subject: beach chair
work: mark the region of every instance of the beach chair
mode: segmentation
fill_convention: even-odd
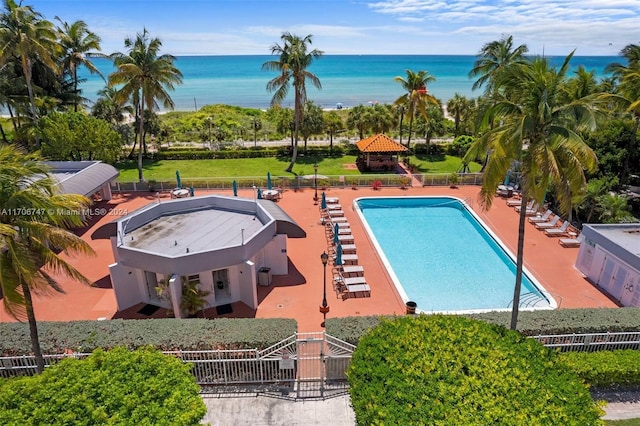
[[[340,235],[339,233],[338,240],[341,244],[344,243],[348,243],[348,242],[352,243],[354,242],[354,238],[352,234],[345,235],[345,234]]]
[[[356,250],[356,245],[354,244],[341,244],[343,254],[355,254]]]
[[[325,201],[326,201],[327,204],[337,204],[339,201],[340,200],[336,197],[326,197]]]
[[[337,217],[343,217],[344,215],[344,211],[342,210],[328,210],[327,213],[330,218]]]
[[[569,226],[570,225],[569,221],[564,221],[566,222],[563,222],[562,226],[558,228],[554,228],[546,229],[544,231],[547,236],[562,236],[567,235]]]
[[[560,215],[556,215],[552,220],[546,222],[538,223],[534,223],[534,226],[538,229],[547,229],[556,227],[560,219]]]
[[[519,198],[514,198],[506,200],[506,204],[510,207],[520,206],[522,204],[522,200]],[[532,205],[534,201],[532,199],[530,202],[531,206]]]
[[[364,267],[357,265],[341,265],[334,267],[334,273],[341,275],[346,278],[353,276],[362,276],[364,273]]]
[[[347,265],[357,265],[358,261],[358,256],[355,254],[343,254],[342,257],[342,261]]]
[[[542,223],[548,221],[548,220],[552,213],[552,211],[548,209],[542,216],[529,217],[528,219],[530,223]]]
[[[583,234],[579,234],[576,238],[560,238],[559,240],[559,244],[567,248],[579,248],[584,238]]]
[[[343,207],[339,204],[328,204],[327,206],[327,210],[341,210],[342,208]]]
[[[330,217],[329,220],[332,224],[339,223],[348,223],[348,222],[347,218],[343,217]]]
[[[537,203],[533,202],[532,203],[528,203],[526,207],[526,214],[527,216],[531,216],[537,214],[539,207]],[[519,205],[514,207],[515,211],[519,213],[521,210],[521,206]]]

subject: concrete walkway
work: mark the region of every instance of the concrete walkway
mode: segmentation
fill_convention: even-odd
[[[209,423],[213,426],[244,426],[264,426],[277,425],[300,426],[314,425],[355,426],[355,415],[351,406],[349,395],[341,395],[321,400],[294,400],[290,398],[282,398],[256,393],[230,395],[218,394],[202,394],[203,399],[208,409],[207,414],[201,423]],[[610,401],[605,408],[606,414],[602,419],[611,420],[619,420],[640,418],[640,392],[608,392],[594,394],[594,398]]]

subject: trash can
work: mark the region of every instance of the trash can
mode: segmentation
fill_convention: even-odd
[[[263,267],[258,270],[258,284],[261,286],[270,286],[272,279],[271,273],[270,270],[272,268],[267,267]]]
[[[408,301],[407,303],[406,301],[406,314],[411,315],[409,314],[414,314],[416,313],[417,303],[412,301]]]

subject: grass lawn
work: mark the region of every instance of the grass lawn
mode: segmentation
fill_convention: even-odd
[[[265,176],[269,171],[273,177],[280,176],[294,177],[298,175],[309,175],[314,174],[314,163],[318,163],[318,174],[330,176],[349,175],[357,175],[362,174],[354,167],[356,156],[346,156],[335,158],[325,158],[309,156],[298,158],[291,174],[284,171],[289,163],[289,159],[267,158],[222,159],[208,160],[144,160],[143,165],[143,172],[145,180],[168,181],[175,179],[175,174],[178,170],[181,176],[188,179],[223,177]],[[417,166],[420,173],[450,173],[460,170],[461,161],[458,157],[444,156],[431,157],[421,156],[420,158],[413,156],[410,161]],[[137,161],[133,160],[119,163],[114,166],[120,171],[119,182],[134,182],[138,180]],[[470,165],[472,171],[480,170],[480,165],[474,163]]]
[[[609,426],[640,426],[640,419],[630,419],[626,420],[605,420],[605,424]]]

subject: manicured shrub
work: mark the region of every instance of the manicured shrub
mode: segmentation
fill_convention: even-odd
[[[70,350],[77,352],[91,352],[97,348],[109,349],[120,346],[132,349],[147,345],[151,345],[161,350],[169,351],[178,348],[184,350],[239,349],[264,349],[294,334],[297,330],[297,322],[292,319],[229,319],[224,318],[215,320],[199,319],[159,319],[61,322],[39,322],[38,326],[43,353],[58,354]],[[1,323],[0,328],[0,354],[5,356],[28,355],[30,351],[29,329],[26,323]]]
[[[0,380],[0,424],[7,425],[99,425],[197,425],[206,413],[206,408],[199,394],[199,388],[189,371],[190,367],[179,360],[162,354],[150,348],[146,348],[130,352],[121,347],[107,352],[98,350],[84,360],[66,359],[37,376]]]
[[[440,424],[444,425],[531,424],[576,425],[600,424],[599,418],[602,412],[592,400],[587,388],[565,364],[558,361],[558,354],[545,348],[537,342],[499,326],[458,316],[423,315],[416,317],[400,317],[393,320],[383,320],[360,340],[348,371],[351,398],[358,424]]]
[[[618,350],[614,351],[582,352],[566,352],[560,354],[560,359],[564,362],[586,382],[595,387],[601,388],[624,387],[636,387],[640,386],[640,351],[636,350]]]
[[[640,308],[631,307],[623,308],[567,309],[531,311],[521,311],[519,315],[518,330],[523,334],[529,336],[544,334],[568,334],[634,331],[640,330]],[[356,345],[361,336],[370,328],[378,324],[381,317],[373,316],[371,317],[355,317],[333,318],[327,320],[327,333]],[[510,323],[511,312],[490,312],[479,314],[470,314],[468,317],[508,327]]]

